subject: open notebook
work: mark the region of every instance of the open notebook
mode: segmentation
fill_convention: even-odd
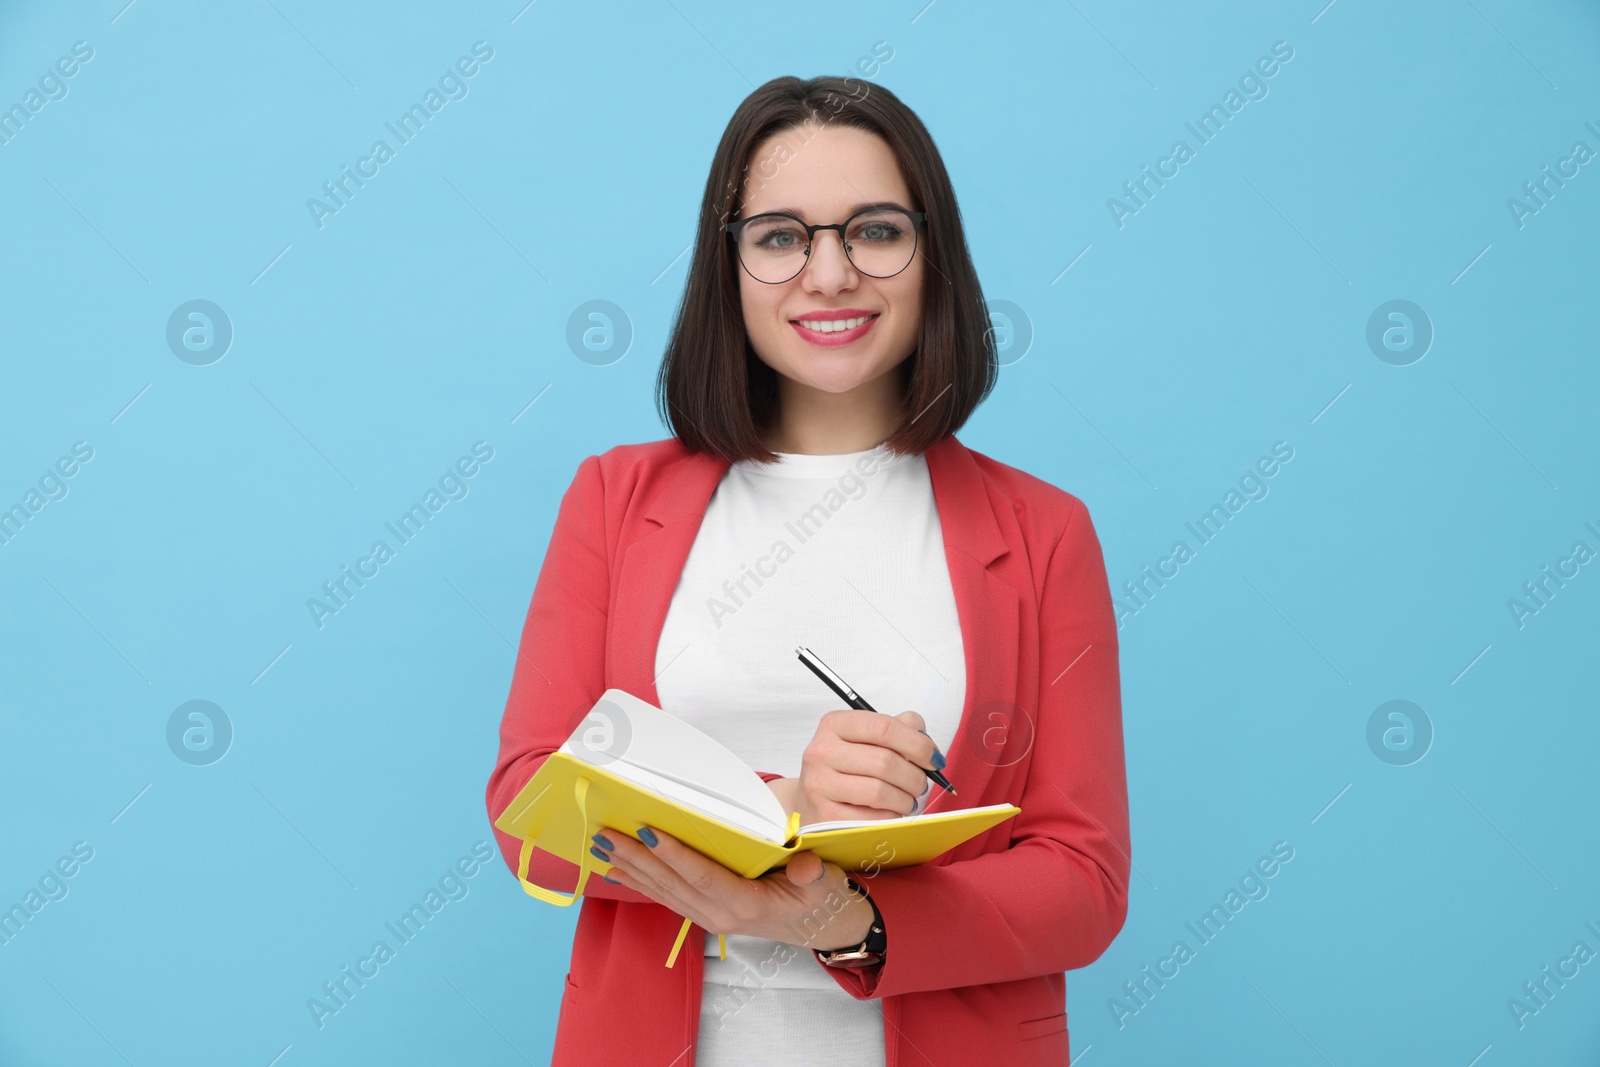
[[[751,879],[784,865],[795,852],[809,850],[851,872],[924,863],[1021,811],[1013,804],[1000,804],[879,820],[839,820],[800,825],[798,812],[786,812],[761,777],[719,742],[684,721],[621,689],[607,689],[567,740],[549,756],[493,824],[523,841],[517,875],[528,895],[564,907],[581,897],[589,872],[609,867],[590,853],[591,836],[607,825],[630,833],[645,825],[660,829],[735,872]],[[580,866],[579,878],[571,895],[535,885],[526,878],[531,849],[536,846]],[[689,925],[686,919],[667,964],[672,965]]]

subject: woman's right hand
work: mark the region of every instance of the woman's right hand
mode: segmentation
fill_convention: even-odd
[[[788,810],[798,810],[803,823],[839,820],[872,820],[899,817],[912,813],[919,798],[932,786],[923,769],[941,769],[946,761],[924,729],[926,721],[914,710],[890,715],[863,710],[841,709],[825,713],[802,756],[799,778],[774,780],[769,785]]]

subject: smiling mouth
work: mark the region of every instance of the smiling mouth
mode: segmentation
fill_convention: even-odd
[[[790,321],[810,330],[821,333],[841,332],[858,327],[873,319],[877,318],[879,314],[873,314],[848,319],[834,320],[814,320],[796,319]]]

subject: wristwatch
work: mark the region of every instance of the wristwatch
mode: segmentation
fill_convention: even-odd
[[[874,966],[882,962],[886,953],[887,939],[885,926],[880,912],[875,902],[854,879],[846,878],[847,886],[855,893],[864,897],[872,908],[873,920],[865,938],[859,946],[848,946],[833,950],[813,950],[819,962],[828,967],[856,969]]]

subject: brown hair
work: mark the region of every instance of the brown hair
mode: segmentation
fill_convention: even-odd
[[[787,75],[769,81],[750,94],[734,112],[715,152],[704,193],[688,279],[657,376],[656,399],[659,415],[686,447],[736,460],[776,461],[760,438],[777,413],[777,375],[752,350],[743,325],[737,255],[723,227],[736,216],[752,149],[770,136],[810,123],[835,123],[871,132],[887,142],[912,193],[911,209],[928,212],[918,247],[925,263],[921,322],[915,350],[900,367],[907,415],[886,442],[895,452],[920,454],[959,428],[996,385],[998,366],[988,313],[967,247],[952,184],[934,142],[919,117],[888,89],[855,79],[826,76],[804,80]]]

